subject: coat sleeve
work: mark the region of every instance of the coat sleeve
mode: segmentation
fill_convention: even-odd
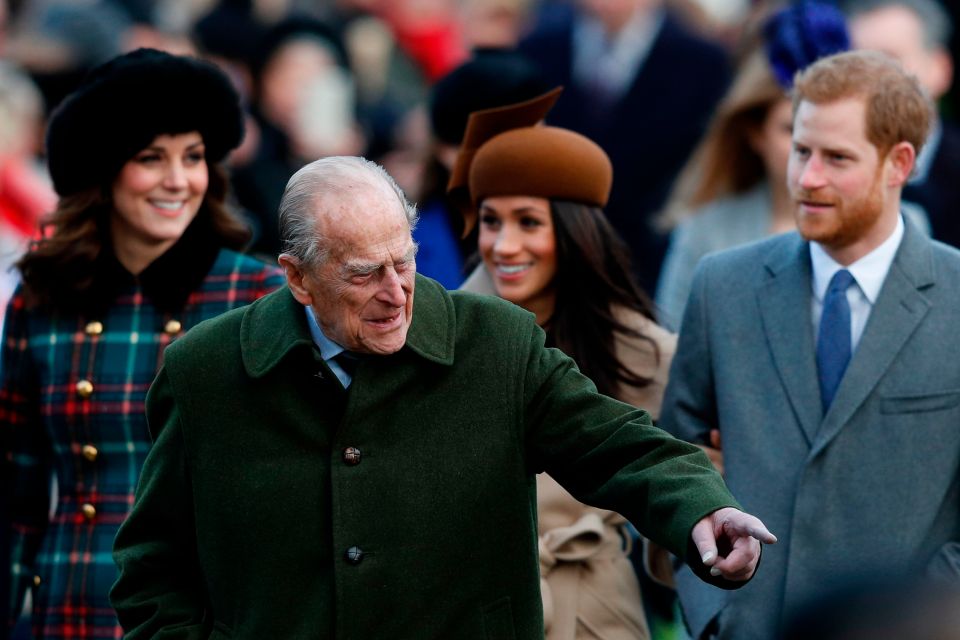
[[[162,368],[147,397],[147,416],[154,444],[145,461],[131,513],[121,527],[115,540],[114,555],[120,574],[110,593],[110,598],[128,640],[144,638],[171,639],[207,638],[210,633],[211,624],[196,544],[192,492],[181,425],[176,403],[166,370]]]
[[[706,301],[708,270],[711,261],[709,257],[702,262],[695,275],[690,297],[684,315],[676,352],[673,359],[661,414],[658,425],[679,439],[698,444],[709,444],[709,431],[719,424],[717,414],[708,330],[709,325],[708,308]]]
[[[0,547],[3,576],[0,604],[0,638],[5,638],[19,617],[27,588],[34,573],[33,564],[48,523],[50,474],[52,465],[52,448],[41,418],[39,378],[30,354],[29,316],[22,293],[18,291],[8,304],[0,363],[0,517],[2,521]]]
[[[530,337],[524,384],[525,444],[534,472],[546,471],[580,501],[594,506],[619,512],[631,520],[642,534],[666,547],[683,559],[691,558],[694,572],[703,577],[710,577],[696,554],[690,554],[690,530],[701,518],[722,507],[739,507],[704,454],[698,449],[653,426],[648,413],[597,393],[593,383],[579,372],[571,360],[556,349],[544,348],[544,333],[535,326]]]

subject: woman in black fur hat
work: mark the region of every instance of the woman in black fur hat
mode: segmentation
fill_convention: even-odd
[[[216,164],[243,139],[243,121],[238,97],[226,76],[209,63],[143,48],[113,60],[94,71],[53,113],[47,139],[49,168],[59,200],[42,236],[18,265],[23,281],[8,308],[0,365],[0,464],[4,464],[0,498],[11,549],[7,575],[12,590],[3,623],[29,629],[33,638],[117,638],[122,635],[107,596],[117,574],[111,555],[113,536],[127,514],[150,439],[143,413],[146,392],[161,362],[163,348],[195,324],[260,297],[283,282],[278,270],[235,252],[249,239],[246,227],[225,209],[226,175]],[[32,614],[20,615],[26,590],[31,590]],[[50,513],[51,472],[56,500]]]

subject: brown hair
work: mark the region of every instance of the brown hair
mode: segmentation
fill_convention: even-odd
[[[746,59],[732,86],[719,105],[707,132],[678,178],[661,221],[663,227],[672,227],[694,210],[721,197],[745,192],[764,179],[766,171],[763,161],[750,144],[750,131],[762,126],[771,108],[779,101],[788,97],[774,77],[764,52],[758,49]]]
[[[618,320],[616,309],[631,309],[654,321],[653,304],[637,283],[631,272],[629,250],[600,209],[577,202],[551,200],[551,213],[555,232],[558,270],[554,278],[556,305],[551,317],[544,326],[550,345],[557,347],[573,359],[584,374],[592,380],[601,393],[617,397],[619,384],[641,388],[649,385],[652,380],[637,373],[617,357],[616,336],[629,336],[649,342],[659,363],[659,347],[652,338]]]
[[[106,186],[97,186],[60,198],[56,209],[43,226],[40,239],[34,242],[30,249],[16,264],[21,273],[28,306],[52,306],[82,296],[95,286],[95,266],[105,243],[109,243],[109,229],[112,206],[109,195],[110,191]],[[210,165],[208,188],[196,217],[206,221],[213,242],[230,249],[242,249],[250,239],[250,231],[247,225],[229,211],[225,204],[228,182],[225,170],[220,165]]]
[[[864,100],[866,107],[866,137],[883,156],[895,145],[903,141],[911,143],[918,155],[928,135],[933,119],[933,105],[921,87],[916,77],[906,72],[898,62],[881,53],[869,51],[851,51],[823,58],[796,76],[793,97],[794,113],[803,101],[819,104],[828,103],[847,98],[859,98]]]

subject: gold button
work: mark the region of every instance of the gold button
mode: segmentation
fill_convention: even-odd
[[[82,447],[82,454],[84,458],[91,462],[95,461],[97,459],[99,452],[97,448],[93,445],[87,444]]]
[[[165,324],[164,331],[168,334],[176,334],[180,332],[182,328],[181,322],[175,319],[171,319]]]
[[[81,506],[81,510],[84,516],[88,520],[92,520],[96,515],[96,508],[92,504],[86,503]]]
[[[83,398],[87,398],[91,396],[93,392],[94,388],[93,384],[88,380],[84,379],[76,382],[76,391],[79,396]]]
[[[101,335],[103,332],[103,324],[98,321],[92,321],[87,324],[85,328],[85,333],[89,335]]]
[[[42,583],[42,579],[39,575],[35,575],[33,578],[33,584],[35,587],[39,587]]]

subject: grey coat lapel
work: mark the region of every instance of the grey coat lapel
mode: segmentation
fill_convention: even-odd
[[[814,353],[813,334],[810,316],[812,290],[811,285],[811,271],[808,244],[795,234],[792,242],[785,242],[769,255],[765,266],[770,277],[759,289],[757,295],[766,339],[776,367],[795,414],[809,444],[813,442],[821,421],[821,405]]]
[[[903,240],[873,308],[863,334],[815,441],[812,457],[825,447],[849,421],[873,390],[929,310],[930,302],[921,291],[935,283],[930,241],[907,222]]]

